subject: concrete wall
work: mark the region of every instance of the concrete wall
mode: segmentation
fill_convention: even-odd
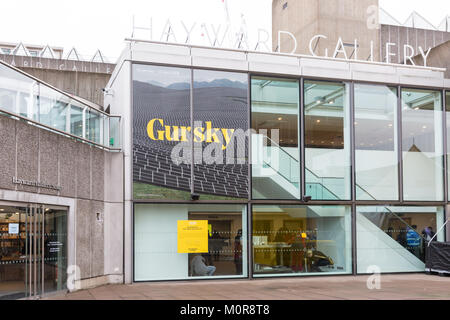
[[[78,61],[59,59],[51,59],[35,57],[14,56],[10,55],[0,54],[0,60],[12,65],[65,92],[81,97],[98,105],[103,107],[103,94],[102,89],[105,88],[110,78],[116,64],[94,62]]]
[[[102,89],[105,88],[110,78],[110,74],[91,73],[70,71],[47,70],[34,68],[19,68],[24,71],[53,86],[68,93],[78,96],[94,103],[100,106],[103,106],[103,93]]]
[[[114,95],[109,95],[105,97],[105,106],[109,104],[111,114],[121,115],[121,130],[120,128],[123,154],[123,178],[123,206],[124,215],[123,219],[124,249],[123,253],[124,261],[124,281],[127,283],[132,283],[134,266],[133,258],[134,254],[133,247],[133,201],[132,186],[133,182],[132,143],[131,86],[131,64],[128,60],[117,66],[108,85],[114,91]],[[122,57],[124,59],[128,59],[129,51],[125,50]]]
[[[445,79],[450,79],[450,40],[446,41],[448,42],[443,43],[436,47],[432,49],[427,59],[427,65],[430,66],[438,67],[442,68],[446,68],[445,75]],[[420,54],[414,57],[414,62],[418,65],[424,65],[424,59]],[[448,33],[449,37],[450,39],[450,33]]]
[[[369,29],[367,21],[370,16],[368,10],[370,6],[378,6],[378,0],[297,0],[293,1],[283,0],[274,0],[272,6],[272,16],[273,50],[276,51],[278,43],[278,31],[282,30],[291,32],[296,36],[298,43],[297,53],[302,54],[310,54],[309,47],[309,42],[314,35],[325,35],[329,39],[320,39],[315,51],[318,55],[325,56],[325,50],[328,50],[328,56],[332,56],[338,42],[340,36],[345,44],[354,44],[354,40],[358,38],[358,59],[363,60],[367,60],[370,55],[370,42],[374,41],[374,60],[379,61],[379,30],[376,28]],[[281,52],[290,52],[293,48],[291,38],[282,35],[281,46]],[[346,52],[349,57],[352,53],[354,48],[346,47]],[[337,57],[344,58],[343,53]],[[287,2],[287,8],[283,8]]]
[[[413,47],[416,55],[420,55],[419,46],[423,48],[424,52],[430,48],[433,48],[440,45],[450,40],[450,32],[437,31],[420,29],[407,27],[386,25],[381,25],[380,32],[380,40],[382,44],[388,43],[389,42],[397,45],[390,50],[397,55],[391,58],[393,63],[404,63],[404,45],[407,44]],[[381,48],[381,53],[383,61],[385,61],[386,51],[385,44]],[[442,67],[442,65],[437,65],[433,63],[426,63],[430,66],[437,67]],[[447,61],[448,59],[448,48],[447,46]],[[432,49],[431,54],[433,54],[434,49]],[[423,65],[422,61],[419,65]]]
[[[122,153],[111,153],[37,127],[22,121],[0,116],[0,143],[2,150],[0,157],[0,200],[28,201],[30,199],[48,204],[59,204],[58,198],[72,200],[64,203],[73,203],[68,209],[69,214],[74,214],[74,232],[69,231],[69,244],[75,239],[74,250],[69,246],[69,260],[80,267],[81,280],[112,275],[119,276],[114,279],[120,281],[123,270],[123,261],[122,226],[123,218]],[[26,180],[61,186],[61,191],[12,184],[13,177]],[[14,190],[15,199],[7,199],[2,195],[9,194]],[[54,203],[47,203],[39,199],[53,199]]]

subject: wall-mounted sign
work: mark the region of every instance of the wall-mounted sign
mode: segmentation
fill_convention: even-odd
[[[19,234],[19,224],[17,223],[9,223],[8,226],[8,233],[11,234],[15,234],[15,235]]]
[[[21,68],[25,68],[46,69],[62,71],[83,72],[105,74],[111,74],[115,66],[115,64],[84,61],[61,59],[54,59],[29,56],[22,56],[7,54],[0,54],[0,60],[1,60],[13,66]]]
[[[15,177],[12,178],[12,182],[13,184],[24,185],[29,186],[42,188],[54,190],[61,191],[62,187],[60,186],[53,185],[40,182],[36,181],[32,181],[21,179],[19,179]]]
[[[194,142],[218,143],[222,144],[222,149],[225,150],[230,142],[234,132],[236,131],[235,129],[219,128],[213,128],[211,121],[205,121],[206,128],[202,127],[196,127],[192,130],[190,126],[172,126],[164,125],[164,119],[151,119],[147,125],[147,133],[150,139],[157,141],[175,141],[188,142],[188,134],[193,130],[194,138]]]
[[[183,38],[185,44],[190,44],[194,35],[201,34],[206,43],[212,47],[218,47],[247,50],[268,52],[272,52],[271,39],[270,34],[267,30],[260,28],[257,29],[257,38],[250,44],[246,25],[243,23],[239,29],[234,30],[230,23],[224,26],[220,24],[216,25],[212,24],[209,26],[205,23],[200,24],[195,22],[191,25],[186,25],[185,21],[180,21],[181,26],[176,27],[168,18],[161,32],[159,42],[178,43],[177,39]],[[278,46],[276,52],[283,52],[281,45],[281,37],[290,39],[293,49],[289,52],[284,53],[294,54],[297,50],[299,41],[306,41],[305,44],[308,44],[309,52],[312,56],[319,56],[337,58],[340,54],[347,60],[359,60],[358,53],[361,49],[359,40],[355,38],[351,46],[354,53],[350,54],[345,47],[343,37],[338,35],[336,45],[322,53],[317,53],[315,47],[320,39],[328,39],[327,35],[319,34],[307,39],[300,39],[290,32],[284,30],[280,30],[272,35],[276,37]],[[380,45],[386,49],[385,61],[378,61],[380,62],[392,63],[392,57],[397,56],[396,52],[402,50],[404,59],[402,63],[415,65],[413,57],[420,54],[423,59],[423,65],[427,67],[427,60],[432,49],[419,46],[415,49],[412,45],[406,44],[402,47],[396,49],[397,44],[388,42]],[[375,40],[372,40],[369,47],[370,53],[369,61],[374,62],[375,54]],[[153,40],[153,29],[154,31],[153,19],[150,19],[150,26],[147,28],[150,32],[150,40]],[[378,24],[372,27],[378,28]]]
[[[177,222],[178,232],[178,253],[208,253],[208,220],[180,220]]]

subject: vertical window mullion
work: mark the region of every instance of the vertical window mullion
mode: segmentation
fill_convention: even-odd
[[[300,198],[303,202],[305,200],[304,197],[306,196],[305,169],[305,118],[304,109],[305,111],[304,104],[304,79],[303,76],[300,80],[300,100],[299,111],[300,115],[299,120],[299,128],[300,146],[299,150],[300,168]]]
[[[351,200],[354,201],[356,200],[356,173],[355,144],[355,114],[354,101],[355,103],[354,94],[354,82],[350,82],[350,102],[349,109],[350,117],[349,115],[350,127],[350,135],[351,139],[350,144],[350,148],[351,156],[350,154],[351,164]]]
[[[448,200],[448,157],[447,142],[448,144],[447,137],[447,121],[446,117],[447,111],[447,101],[446,92],[444,89],[442,92],[442,104],[443,108],[442,117],[442,123],[443,145],[443,162],[444,186],[444,200],[447,204]]]
[[[191,186],[190,191],[191,189],[191,194],[195,194],[194,183],[194,131],[194,112],[193,107],[194,109],[193,87],[193,83],[194,79],[193,78],[194,71],[195,70],[191,69],[190,86],[190,120],[191,132],[190,136],[191,144]]]
[[[403,195],[403,146],[402,139],[403,130],[402,123],[402,90],[401,86],[397,86],[397,134],[398,140],[397,138],[398,147],[397,145],[398,161],[398,180],[399,178],[398,185],[399,199],[400,203],[403,203],[404,196]]]

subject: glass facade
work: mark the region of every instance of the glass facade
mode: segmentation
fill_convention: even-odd
[[[20,117],[25,120],[31,120],[35,122],[39,125],[44,125],[50,130],[54,129],[84,139],[88,144],[93,142],[102,147],[108,147],[120,149],[120,145],[116,143],[111,144],[110,138],[117,134],[118,126],[114,127],[115,132],[104,131],[104,127],[109,128],[110,116],[99,111],[77,100],[66,94],[15,70],[1,63],[0,64],[0,111],[11,117]],[[115,117],[118,121],[120,125],[120,117]]]
[[[191,95],[190,91],[191,73],[190,69],[180,68],[162,67],[139,65],[133,65],[133,125],[134,129],[133,144],[133,161],[134,199],[173,199],[188,200],[191,192],[191,160],[192,152],[190,143],[191,139],[190,103]]]
[[[423,272],[425,268],[425,255],[426,245],[443,223],[444,216],[442,207],[404,207],[382,206],[358,206],[356,221],[357,243],[357,273],[374,273],[374,267],[381,272]],[[444,241],[444,235],[440,232],[434,241]]]
[[[300,199],[300,149],[299,126],[299,80],[259,77],[252,77],[251,86],[252,150],[252,199]]]
[[[245,277],[296,276],[367,273],[375,266],[383,272],[423,272],[426,240],[444,223],[444,142],[450,148],[449,130],[445,133],[444,122],[450,123],[450,97],[446,94],[446,119],[442,118],[444,97],[441,91],[398,87],[376,84],[315,80],[198,69],[134,64],[133,69],[133,151],[135,248],[134,265],[135,281]],[[160,202],[178,200],[177,204]],[[437,240],[445,240],[441,233]],[[194,232],[189,237],[186,230]]]
[[[195,130],[194,145],[194,191],[202,195],[202,199],[248,198],[248,146],[246,138],[248,127],[248,75],[244,73],[238,73],[204,70],[193,70],[193,117]]]
[[[253,228],[252,232],[253,252],[253,270],[254,276],[285,275],[310,275],[330,273],[344,274],[351,272],[351,226],[350,207],[342,206],[302,206],[282,205],[278,206],[254,205],[252,214]]]
[[[404,199],[408,201],[420,200],[425,201],[444,201],[444,195],[443,146],[444,148],[442,125],[442,99],[440,91],[412,89],[402,89],[402,142],[403,164],[403,181]]]
[[[240,205],[177,204],[159,205],[136,204],[134,209],[135,237],[135,281],[195,279],[225,277],[247,277],[247,272],[247,222],[246,206]]]
[[[385,86],[380,86],[361,84],[355,84],[354,88],[355,136],[356,192],[356,200],[399,200],[398,170],[398,158],[397,89]]]
[[[305,142],[305,173],[306,187],[305,194],[315,200],[351,200],[351,148],[350,129],[351,125],[350,116],[349,85],[345,83],[340,83],[316,81],[305,81],[304,88]]]

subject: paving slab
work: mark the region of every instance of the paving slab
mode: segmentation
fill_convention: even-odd
[[[420,274],[402,274],[394,275],[381,275],[381,289],[371,289],[367,287],[368,276],[357,276],[293,278],[226,280],[197,281],[155,282],[115,285],[110,285],[59,295],[55,295],[45,298],[59,300],[63,299],[78,300],[88,300],[92,299],[107,300],[139,300],[143,299],[154,300],[416,300],[421,299],[450,300],[450,277],[443,277]]]

